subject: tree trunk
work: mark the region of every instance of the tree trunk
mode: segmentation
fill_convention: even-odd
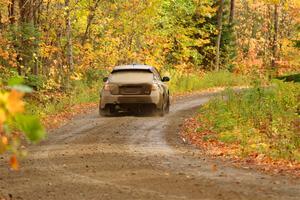
[[[87,38],[88,33],[93,20],[94,19],[96,10],[99,4],[100,0],[96,0],[94,6],[90,8],[90,10],[87,20],[87,24],[84,35],[83,34],[82,43],[80,44],[84,45]]]
[[[218,33],[216,45],[217,50],[216,55],[216,61],[215,66],[216,64],[215,69],[217,71],[219,71],[220,67],[220,46],[222,34],[222,26],[223,10],[224,0],[219,0],[219,5],[217,19],[218,26],[217,24]]]
[[[235,0],[231,0],[230,5],[230,13],[229,20],[229,24],[233,24],[234,19],[235,7]]]
[[[20,13],[20,17],[19,19],[21,24],[24,23],[32,23],[33,21],[33,4],[32,0],[19,0],[19,7]]]
[[[69,68],[69,71],[72,72],[74,71],[73,54],[72,37],[72,29],[70,11],[70,0],[65,0],[66,16],[66,30],[67,48],[67,64]]]
[[[3,26],[2,21],[2,13],[0,11],[0,30],[1,30]]]
[[[15,22],[15,16],[14,12],[15,14],[14,10],[15,4],[15,0],[12,0],[8,7],[8,17],[10,21],[10,24],[14,24]]]
[[[273,49],[272,47],[273,54],[271,64],[272,70],[275,74],[276,72],[276,64],[278,52],[278,21],[279,23],[278,16],[279,16],[278,13],[278,6],[279,5],[275,4],[274,9],[274,27],[273,44]]]

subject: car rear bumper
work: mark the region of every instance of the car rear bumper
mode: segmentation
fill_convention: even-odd
[[[103,109],[104,109],[106,105],[113,105],[132,104],[151,104],[156,105],[157,108],[160,108],[162,104],[163,100],[159,92],[153,91],[152,91],[150,95],[113,95],[108,91],[102,91],[101,95],[100,108]]]

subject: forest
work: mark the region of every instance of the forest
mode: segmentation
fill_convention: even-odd
[[[232,72],[245,73],[256,72],[263,75],[270,73],[279,74],[299,69],[299,0],[233,0],[229,1],[197,0],[161,0],[141,1],[133,0],[127,1],[69,0],[63,1],[1,0],[0,27],[1,31],[0,40],[1,44],[0,61],[1,76],[4,80],[15,75],[24,76],[27,84],[39,90],[47,90],[66,89],[71,80],[78,79],[94,79],[105,70],[117,65],[127,63],[145,63],[155,66],[160,69],[175,69],[183,73],[198,71],[227,70]]]
[[[19,138],[15,130],[22,130],[33,143],[43,138],[46,133],[39,119],[62,110],[67,106],[85,102],[98,102],[98,94],[102,78],[115,66],[123,64],[140,63],[157,67],[162,72],[171,75],[170,87],[173,93],[191,91],[213,87],[247,85],[254,83],[256,87],[272,84],[274,78],[300,73],[300,0],[127,0],[0,0],[0,134],[2,138],[0,153],[9,150],[14,154],[9,163],[17,169],[16,155],[20,154]],[[292,132],[293,147],[285,147],[294,153],[287,154],[275,153],[277,157],[299,160],[300,137],[295,135],[298,131],[299,119],[299,86],[296,82],[286,88],[296,87],[289,92],[294,101],[281,107],[282,112],[275,115],[281,118],[286,106],[290,106],[288,118],[292,122],[282,126],[285,119],[275,124],[276,128],[285,127],[288,133]],[[270,120],[274,107],[265,109],[261,116],[261,120],[270,135],[273,130]],[[219,132],[241,128],[231,124],[229,129],[227,125],[217,128]],[[265,98],[271,98],[284,92],[281,85],[281,90]],[[257,129],[263,129],[263,125],[255,125]],[[90,91],[91,97],[86,95],[85,91]],[[277,103],[284,103],[285,99],[280,99]],[[248,127],[254,126],[250,121]],[[223,109],[216,106],[212,109]],[[296,127],[293,132],[291,126]]]

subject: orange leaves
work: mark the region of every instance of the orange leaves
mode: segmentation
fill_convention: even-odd
[[[18,113],[20,113],[24,111],[24,103],[22,99],[24,94],[15,90],[13,90],[9,92],[1,92],[0,90],[0,153],[4,153],[7,149],[12,148],[11,144],[10,143],[10,138],[11,134],[6,132],[2,127],[6,122],[6,121],[14,116]],[[18,170],[19,168],[19,164],[17,160],[16,155],[12,155],[9,162],[12,170]]]
[[[213,164],[211,167],[212,172],[216,172],[218,169],[216,164]]]
[[[17,62],[16,61],[16,54],[13,48],[12,47],[11,43],[0,33],[0,60],[6,61],[1,63],[2,65],[3,63],[3,67],[5,66],[6,68],[6,63],[12,67],[15,67]],[[1,64],[0,67],[1,69]]]
[[[296,177],[300,177],[300,163],[296,161],[292,161],[281,159],[275,160],[263,154],[255,152],[256,153],[252,153],[245,157],[241,157],[242,153],[240,149],[239,145],[233,143],[231,144],[226,144],[217,140],[214,135],[217,134],[210,131],[206,130],[200,122],[194,118],[190,118],[185,121],[181,129],[181,136],[183,140],[194,145],[203,150],[205,155],[214,158],[227,159],[234,163],[234,166],[239,167],[246,168],[244,169],[255,168],[260,169],[260,170],[274,174],[284,173],[288,173]],[[216,164],[211,164],[211,172],[217,172],[218,168]]]
[[[9,58],[9,53],[8,52],[1,49],[0,50],[0,57],[5,60],[8,60]]]
[[[40,46],[40,52],[42,57],[44,58],[48,58],[53,56],[54,54],[59,52],[59,48],[54,46],[45,44],[46,43],[41,43]]]
[[[22,99],[24,95],[23,93],[13,90],[8,96],[7,108],[8,112],[10,112],[12,114],[20,113],[24,111],[24,101],[23,103]]]
[[[14,90],[10,92],[5,92],[1,93],[0,91],[0,125],[5,122],[8,117],[9,116],[11,115],[12,116],[18,113],[20,113],[24,111],[24,103],[22,100],[24,94],[15,90]]]
[[[8,143],[8,138],[6,136],[2,136],[1,138],[0,136],[1,141],[0,139],[0,154],[6,151]]]
[[[6,120],[6,115],[4,111],[5,110],[0,109],[0,126],[1,128],[1,124],[3,124]],[[0,130],[1,130],[2,129],[0,129]]]
[[[3,145],[7,145],[8,143],[8,138],[6,136],[2,136],[1,141]]]
[[[11,156],[9,163],[10,165],[12,170],[19,170],[19,163],[15,155]]]

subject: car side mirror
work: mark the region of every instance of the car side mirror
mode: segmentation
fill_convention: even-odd
[[[170,81],[170,78],[165,76],[165,77],[162,78],[162,82],[166,82]]]
[[[103,82],[107,82],[108,81],[108,77],[104,77],[103,80]]]

